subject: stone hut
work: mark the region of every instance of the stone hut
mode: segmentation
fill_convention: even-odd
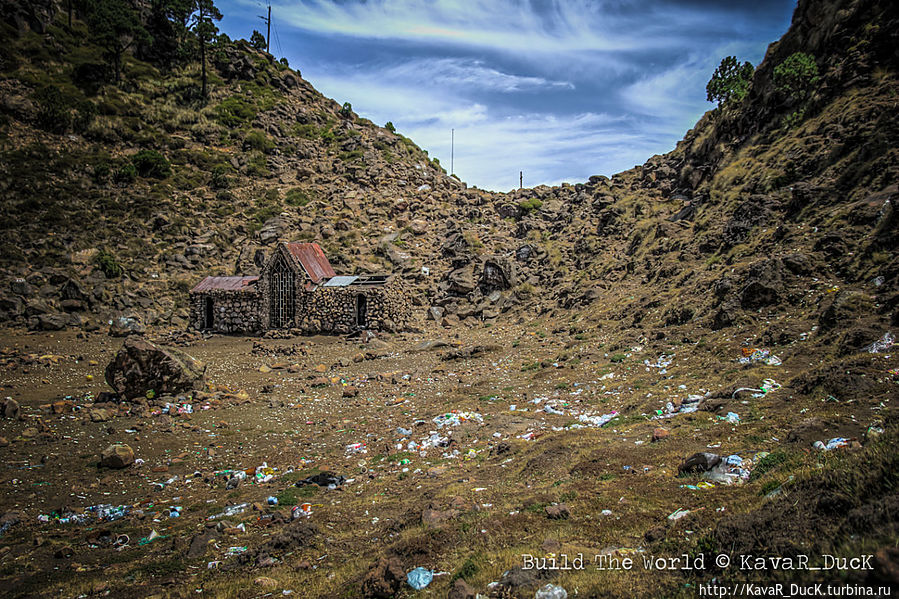
[[[411,318],[411,305],[401,280],[390,275],[337,276],[320,247],[314,243],[280,243],[266,262],[259,277],[207,277],[190,292],[191,324],[194,328],[227,333],[252,333],[271,329],[298,328],[309,334],[320,333],[344,334],[361,329],[394,331],[406,328]]]
[[[209,330],[224,333],[257,332],[262,331],[261,294],[257,284],[259,276],[208,276],[190,291],[190,327],[201,330]]]

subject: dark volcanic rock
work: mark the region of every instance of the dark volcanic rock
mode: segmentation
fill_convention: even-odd
[[[388,559],[381,557],[362,580],[361,589],[362,596],[367,599],[388,599],[392,597],[401,589],[406,577],[404,569],[398,558],[393,557]]]
[[[141,338],[129,337],[106,369],[105,376],[107,383],[123,398],[133,398],[145,395],[149,389],[158,394],[176,394],[196,389],[201,389],[205,381],[205,371],[206,367],[203,363],[176,349],[164,348]]]
[[[679,467],[679,473],[700,473],[709,471],[721,462],[721,458],[716,454],[705,452],[699,452],[687,458]]]

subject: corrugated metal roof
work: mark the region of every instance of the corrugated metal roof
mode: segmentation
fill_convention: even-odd
[[[351,284],[359,278],[356,276],[335,276],[330,279],[321,286],[326,287],[342,287],[347,286]]]
[[[328,261],[322,249],[315,243],[284,243],[285,246],[289,253],[304,269],[310,277],[313,283],[317,284],[324,279],[336,276],[335,272]]]
[[[190,292],[201,292],[213,290],[244,291],[250,291],[255,290],[255,283],[259,277],[257,276],[208,276],[194,287]]]

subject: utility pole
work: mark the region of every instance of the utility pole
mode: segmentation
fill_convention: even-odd
[[[451,165],[450,174],[452,175],[454,172],[454,128],[452,128],[451,131]]]
[[[270,43],[271,21],[271,6],[269,3],[267,17],[259,15],[259,18],[264,20],[267,24],[266,45],[266,52],[270,54]]]
[[[524,188],[523,187],[523,171],[520,171],[520,189]]]

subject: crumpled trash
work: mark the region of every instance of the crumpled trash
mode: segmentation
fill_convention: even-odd
[[[879,353],[889,350],[895,343],[895,339],[893,335],[890,331],[887,331],[881,338],[863,349],[870,353]]]
[[[608,423],[619,415],[617,411],[612,412],[607,414],[599,415],[582,414],[577,417],[580,422],[590,426],[601,427]]]
[[[679,508],[667,516],[667,520],[676,521],[690,514],[692,511],[681,508]]]
[[[291,514],[293,519],[295,520],[301,517],[307,517],[311,516],[312,512],[312,504],[308,503],[304,503],[298,506],[293,506]]]
[[[741,348],[742,357],[738,358],[738,362],[742,364],[747,364],[759,362],[772,366],[778,366],[782,364],[782,361],[777,356],[771,355],[770,350],[766,349],[746,348]]]
[[[434,418],[433,421],[439,429],[445,426],[459,426],[462,422],[469,421],[483,422],[483,416],[479,413],[475,412],[459,411],[454,410],[451,412],[442,414]]]
[[[353,443],[346,446],[346,454],[364,453],[368,453],[366,447],[364,443]]]
[[[167,536],[160,535],[155,529],[146,537],[144,537],[139,540],[139,545],[142,546],[150,543],[157,539],[166,538]]]
[[[755,398],[759,398],[764,396],[768,393],[779,389],[783,386],[772,379],[764,379],[763,382],[758,389],[754,388],[742,387],[735,390],[732,395],[732,398],[736,398],[737,394],[744,391],[753,392],[752,397]]]
[[[535,599],[567,599],[568,595],[567,591],[561,586],[550,583],[548,583],[537,591],[535,595]]]
[[[543,411],[548,414],[559,415],[564,415],[564,412],[548,404],[544,406]]]
[[[218,514],[210,516],[206,519],[210,520],[237,515],[243,513],[249,507],[249,503],[244,503],[231,506],[227,506],[224,511]]]
[[[705,474],[705,478],[716,483],[727,485],[741,484],[750,478],[752,462],[744,459],[738,455],[732,454],[723,459],[721,462]]]
[[[740,417],[737,413],[733,412],[728,412],[726,416],[719,416],[719,419],[726,421],[733,424],[740,424]]]
[[[830,439],[827,443],[820,441],[816,441],[813,445],[814,448],[824,451],[831,451],[837,449],[848,447],[851,439],[840,437]]]
[[[407,581],[410,586],[417,590],[425,589],[432,581],[434,576],[434,571],[421,567],[416,567],[407,574]]]
[[[656,411],[656,415],[652,419],[664,419],[673,417],[678,415],[692,413],[698,411],[700,401],[705,397],[701,395],[691,394],[681,402],[680,406],[676,406],[671,402],[667,402],[665,409]]]

